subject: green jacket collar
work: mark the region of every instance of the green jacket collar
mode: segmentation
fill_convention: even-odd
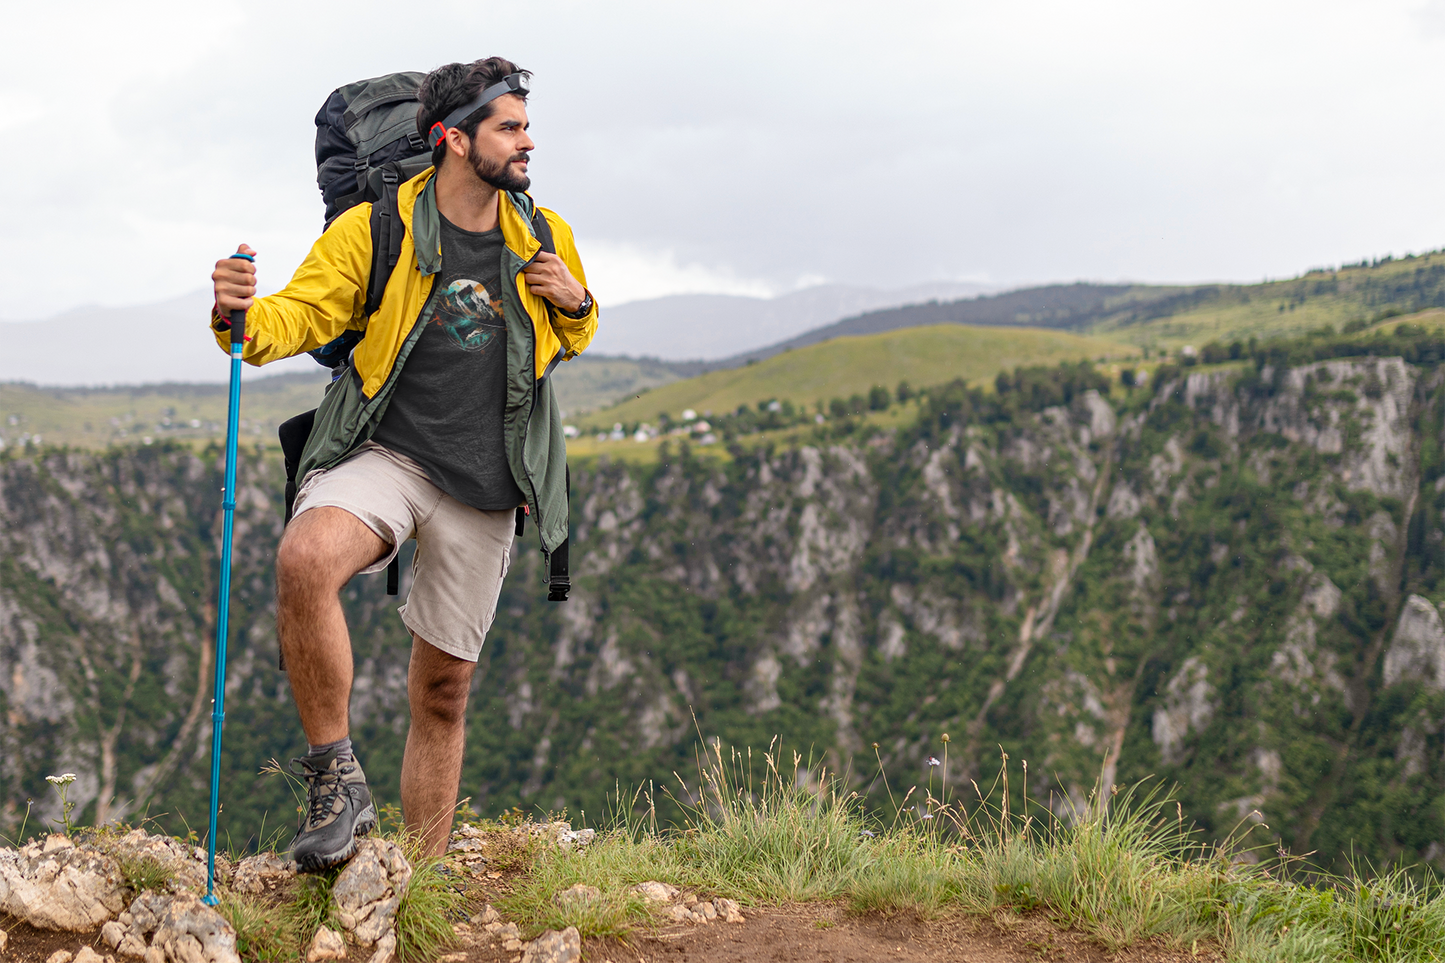
[[[440,230],[440,217],[435,198],[436,177],[431,175],[418,195],[413,208],[412,228],[418,269],[423,277],[437,274],[441,269]],[[517,210],[530,233],[530,222],[535,209],[533,199],[524,192],[501,192],[502,196]]]

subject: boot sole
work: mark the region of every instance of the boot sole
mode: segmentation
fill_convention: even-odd
[[[370,833],[376,826],[377,816],[374,804],[370,804],[358,817],[353,830],[353,834],[341,850],[330,853],[312,853],[296,859],[298,873],[305,874],[323,872],[349,861],[355,854],[357,847],[357,839]]]

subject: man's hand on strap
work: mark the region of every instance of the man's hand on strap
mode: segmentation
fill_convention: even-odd
[[[542,251],[524,269],[523,273],[530,292],[545,298],[563,312],[576,313],[586,297],[586,288],[573,277],[564,260],[557,255]]]

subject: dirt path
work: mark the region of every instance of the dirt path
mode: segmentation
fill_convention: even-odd
[[[836,904],[806,904],[779,908],[745,910],[748,920],[743,924],[675,925],[634,935],[627,944],[616,940],[588,940],[583,948],[586,963],[920,963],[1186,963],[1206,963],[1223,959],[1214,948],[1199,947],[1199,954],[1143,943],[1115,955],[1079,934],[1057,929],[1041,916],[1020,917],[1005,915],[992,920],[957,916],[924,921],[911,914],[855,917]],[[10,936],[3,963],[43,963],[57,950],[75,951],[90,945],[104,957],[109,951],[96,934],[42,932],[0,913],[0,925]],[[442,955],[442,963],[514,963],[521,954],[504,950],[500,944],[470,933]]]

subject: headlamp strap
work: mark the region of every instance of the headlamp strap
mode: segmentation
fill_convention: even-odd
[[[429,147],[433,148],[445,138],[447,131],[487,104],[503,95],[515,93],[525,96],[529,91],[528,79],[521,73],[514,73],[504,77],[501,81],[483,89],[473,101],[452,111],[442,120],[431,127],[428,134]]]

